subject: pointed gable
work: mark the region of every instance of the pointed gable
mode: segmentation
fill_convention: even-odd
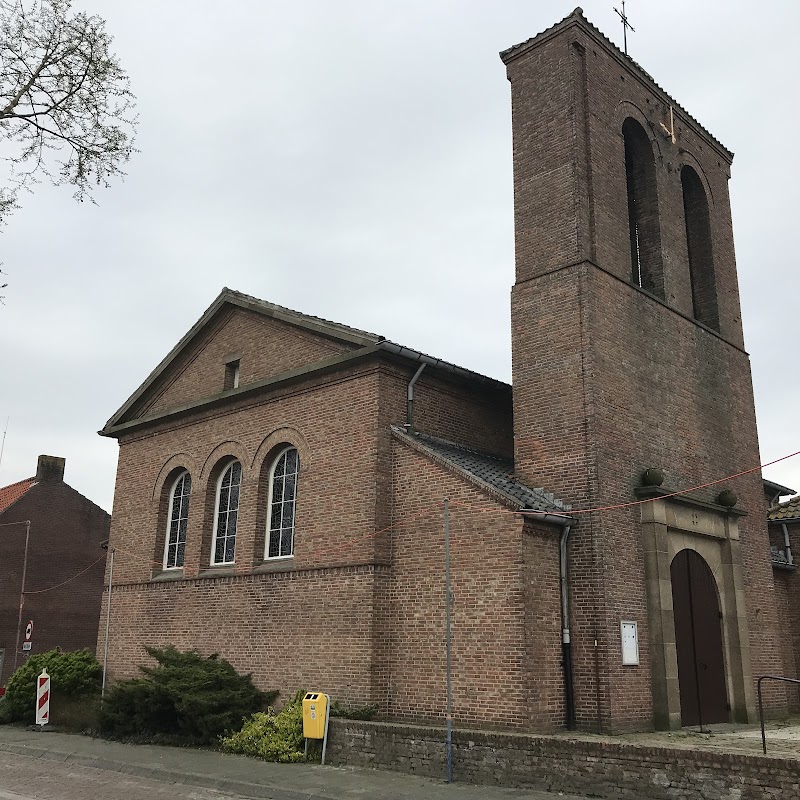
[[[295,370],[348,354],[383,341],[380,336],[307,315],[225,288],[200,319],[109,421],[105,430],[121,423],[168,412],[216,396],[233,386],[226,383],[226,368],[236,366],[238,388],[266,381]]]
[[[239,370],[238,385],[242,386],[274,377],[289,370],[356,349],[351,344],[329,339],[279,320],[269,318],[248,309],[234,307],[221,310],[218,319],[203,336],[198,338],[162,378],[162,387],[136,415],[164,411],[201,398],[212,396],[230,387],[225,386],[226,365],[238,362]]]

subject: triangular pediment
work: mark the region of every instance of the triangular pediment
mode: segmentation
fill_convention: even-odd
[[[104,431],[141,418],[162,415],[216,396],[232,388],[225,383],[227,366],[238,361],[238,388],[263,384],[273,378],[310,365],[323,364],[379,343],[383,337],[287,309],[225,288],[198,321],[106,424]]]

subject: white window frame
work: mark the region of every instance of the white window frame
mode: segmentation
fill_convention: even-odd
[[[187,470],[183,470],[176,478],[171,487],[167,508],[167,515],[165,537],[162,565],[163,570],[176,570],[183,569],[183,564],[180,565],[168,566],[167,562],[170,539],[172,517],[175,499],[175,494],[178,484],[187,476],[191,479],[191,473]],[[192,489],[190,485],[189,498],[191,498]],[[188,508],[187,510],[187,530],[188,528]],[[184,554],[185,552],[185,540],[184,542]]]
[[[232,459],[222,470],[217,480],[216,487],[213,532],[211,544],[210,562],[210,566],[227,566],[235,563],[236,539],[238,535],[238,513],[240,505],[243,473],[241,462],[237,459]],[[238,462],[240,466],[239,501],[236,508],[237,514],[237,526],[234,536],[234,558],[230,561],[215,561],[215,556],[217,539],[220,501],[222,483],[226,475],[233,467]]]
[[[288,445],[279,452],[273,460],[269,473],[267,512],[266,516],[265,533],[264,560],[275,561],[279,560],[290,559],[294,557],[294,551],[296,522],[297,490],[300,468],[300,458],[298,448],[292,445]],[[292,520],[292,552],[285,555],[269,556],[269,549],[271,529],[271,520],[273,500],[274,474],[277,465],[281,458],[288,452],[293,450],[297,453],[297,460],[298,466],[295,481],[294,512]]]

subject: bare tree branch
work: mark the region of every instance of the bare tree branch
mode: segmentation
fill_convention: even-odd
[[[0,0],[0,137],[17,149],[4,159],[9,174],[0,177],[0,224],[17,205],[20,191],[46,178],[56,185],[72,184],[76,199],[90,198],[95,185],[107,186],[114,175],[124,175],[123,168],[134,151],[133,142],[137,119],[128,77],[111,50],[112,40],[101,17],[72,12],[70,0]]]

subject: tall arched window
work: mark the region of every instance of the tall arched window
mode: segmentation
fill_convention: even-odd
[[[705,191],[700,177],[692,167],[684,166],[681,171],[686,234],[690,272],[694,318],[715,330],[719,330],[719,320],[713,260],[712,243],[709,208]]]
[[[170,491],[169,498],[163,563],[164,569],[174,569],[184,567],[184,556],[191,490],[191,477],[188,471],[183,471],[176,479]]]
[[[272,466],[270,474],[265,558],[283,558],[293,555],[296,497],[297,480],[299,469],[299,457],[296,449],[290,447],[279,453]]]
[[[664,299],[663,263],[662,258],[655,161],[651,143],[642,126],[635,119],[629,118],[623,123],[631,261],[631,279],[632,283]]]
[[[240,461],[232,461],[223,471],[218,480],[217,484],[211,564],[216,565],[233,563],[235,559],[235,549],[240,490],[242,473]]]

